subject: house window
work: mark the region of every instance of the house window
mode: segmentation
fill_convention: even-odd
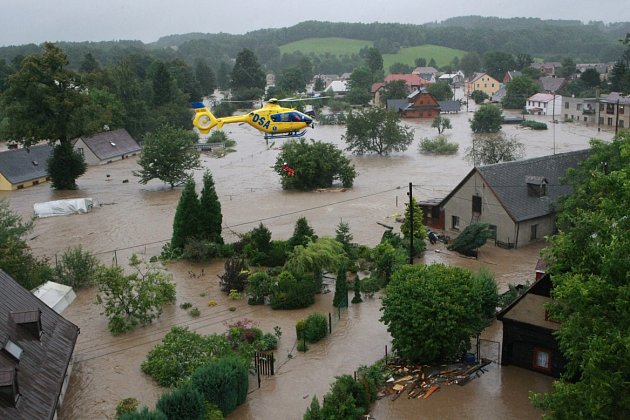
[[[546,372],[551,371],[552,366],[551,361],[551,351],[535,347],[533,350],[533,368],[537,370],[545,371]]]
[[[435,206],[431,208],[431,216],[434,220],[435,219],[439,220],[440,216],[440,207],[436,206]]]
[[[624,122],[623,120],[619,120],[619,128],[624,128]]]
[[[537,239],[537,224],[533,224],[535,225],[531,225],[530,240],[534,240]]]
[[[39,184],[39,180],[34,180],[33,183],[33,185],[38,185]]]
[[[473,196],[472,199],[472,212],[480,214],[482,211],[482,198],[479,196]]]
[[[78,148],[78,151],[81,156],[84,156],[84,149],[82,148]]]
[[[459,230],[460,228],[460,218],[457,216],[452,216],[452,229]]]
[[[599,110],[602,111],[604,110],[604,105],[602,102],[599,106]]]
[[[22,184],[18,185],[17,186],[18,191],[19,189],[23,189],[24,187],[24,185]]]
[[[23,349],[18,345],[12,341],[11,340],[7,340],[7,341],[3,348],[3,351],[9,355],[14,359],[19,362],[22,352],[23,354]]]
[[[613,124],[613,119],[612,117],[608,117],[607,120],[607,124],[610,126],[614,125]]]
[[[565,109],[569,109],[569,102],[565,102]]]
[[[584,117],[584,122],[587,122],[588,118],[586,117]]]
[[[577,109],[578,111],[582,110],[582,104],[577,104]]]

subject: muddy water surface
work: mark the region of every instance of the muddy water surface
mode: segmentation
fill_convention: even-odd
[[[313,395],[323,396],[336,375],[348,373],[383,356],[390,338],[380,319],[378,297],[348,308],[336,322],[332,336],[310,348],[306,355],[295,351],[294,321],[316,311],[330,313],[332,294],[321,294],[312,308],[296,311],[273,311],[267,307],[248,306],[244,300],[234,303],[218,290],[217,274],[222,273],[222,263],[198,265],[178,263],[167,266],[177,284],[177,304],[166,308],[161,318],[150,326],[119,337],[110,336],[93,289],[81,291],[64,315],[82,329],[76,349],[77,360],[61,415],[65,419],[113,418],[115,405],[121,398],[134,397],[151,408],[164,390],[140,372],[140,365],[149,351],[173,325],[182,325],[203,333],[224,332],[226,324],[245,317],[256,321],[263,330],[271,332],[276,325],[282,328],[276,376],[263,379],[259,390],[253,378],[249,400],[229,417],[237,419],[300,419]],[[416,131],[416,140],[407,152],[385,157],[369,156],[351,157],[359,173],[353,189],[343,192],[282,192],[277,175],[271,169],[279,150],[268,149],[258,133],[248,127],[232,126],[227,129],[237,142],[237,152],[218,159],[203,155],[203,166],[211,170],[221,204],[227,242],[263,222],[278,240],[290,237],[297,217],[305,216],[320,236],[332,235],[340,219],[349,223],[355,241],[373,246],[379,242],[383,229],[377,222],[395,225],[392,215],[403,212],[408,182],[414,183],[414,196],[420,200],[445,196],[472,168],[462,157],[471,140],[468,120],[473,114],[450,115],[452,122],[451,139],[460,144],[459,154],[447,157],[424,156],[416,153],[419,139],[437,134],[429,122],[407,121]],[[148,256],[158,255],[164,242],[170,238],[173,217],[181,189],[172,190],[156,180],[146,185],[138,184],[131,171],[138,169],[135,157],[100,167],[92,167],[78,181],[79,191],[54,192],[47,184],[15,192],[0,192],[23,217],[31,217],[33,203],[64,198],[93,197],[101,205],[88,214],[37,220],[29,241],[34,253],[53,259],[69,246],[80,245],[97,254],[102,261],[124,263],[132,253]],[[372,413],[376,419],[457,418],[537,418],[541,414],[528,403],[527,390],[548,391],[551,379],[524,370],[492,364],[485,375],[463,387],[447,387],[427,400],[380,400]],[[476,269],[485,266],[495,273],[501,291],[508,285],[530,279],[542,244],[508,252],[490,245],[483,247],[476,261],[447,252],[442,245],[430,246],[418,263],[442,262]],[[506,125],[503,130],[525,144],[527,157],[586,148],[591,137],[610,139],[612,134],[573,124],[550,124],[550,131],[536,132]],[[320,126],[309,132],[309,137],[343,146],[343,127]],[[200,318],[192,318],[177,305],[188,301],[201,310]],[[483,336],[500,342],[501,325],[492,325]],[[210,299],[217,300],[218,306],[207,306]],[[194,174],[200,182],[203,171]]]

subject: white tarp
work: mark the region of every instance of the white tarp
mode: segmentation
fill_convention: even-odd
[[[33,290],[32,293],[55,311],[60,314],[69,306],[76,297],[76,295],[71,287],[51,281],[49,281]]]
[[[78,198],[76,199],[70,199],[51,201],[40,203],[36,203],[33,205],[35,217],[45,217],[75,214],[80,214],[89,212],[93,207],[93,198]]]

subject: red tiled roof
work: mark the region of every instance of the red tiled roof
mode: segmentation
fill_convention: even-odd
[[[418,75],[414,74],[390,74],[385,77],[384,83],[387,83],[399,80],[403,80],[408,86],[421,86],[427,83]]]

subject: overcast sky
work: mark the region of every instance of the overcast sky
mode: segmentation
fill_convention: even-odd
[[[61,41],[85,41],[140,40],[146,43],[157,41],[162,36],[194,32],[211,33],[223,32],[241,34],[255,29],[287,27],[306,20],[342,22],[393,22],[419,24],[457,16],[476,15],[507,17],[536,17],[546,19],[572,19],[587,22],[593,20],[608,22],[630,21],[630,10],[623,0],[479,0],[402,0],[380,1],[354,0],[266,1],[151,0],[0,0],[0,46]]]

